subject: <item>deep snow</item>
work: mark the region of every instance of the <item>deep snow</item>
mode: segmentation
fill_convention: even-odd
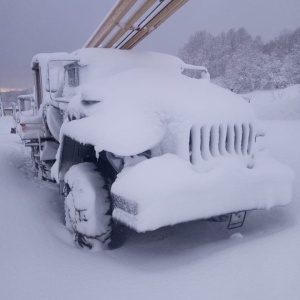
[[[57,194],[57,188],[55,184],[39,181],[33,171],[30,163],[28,151],[22,145],[18,136],[9,133],[13,122],[10,117],[0,118],[0,178],[1,200],[0,289],[0,299],[10,300],[63,299],[211,299],[299,300],[300,292],[299,280],[300,276],[300,223],[298,219],[300,206],[300,143],[299,139],[300,113],[291,120],[276,111],[276,116],[268,106],[261,105],[259,109],[263,109],[264,118],[277,120],[262,122],[267,133],[265,143],[273,157],[289,165],[296,173],[293,197],[293,202],[288,206],[267,211],[254,211],[248,214],[243,228],[232,230],[226,230],[226,223],[215,223],[207,221],[196,221],[165,228],[143,234],[138,234],[127,229],[128,242],[120,249],[95,253],[76,248],[72,237],[63,224],[63,205]],[[294,114],[299,108],[299,101],[290,107]]]

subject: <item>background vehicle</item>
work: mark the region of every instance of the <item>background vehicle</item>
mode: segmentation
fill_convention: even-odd
[[[20,132],[20,127],[19,129],[20,121],[20,117],[23,116],[33,116],[37,113],[35,105],[34,97],[31,93],[27,95],[22,95],[18,96],[17,100],[17,104],[13,103],[13,116],[14,126],[11,130],[11,134],[12,133]]]

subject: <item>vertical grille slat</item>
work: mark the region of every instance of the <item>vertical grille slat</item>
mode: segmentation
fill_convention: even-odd
[[[235,136],[234,130],[234,126],[231,124],[230,123],[227,127],[226,144],[226,149],[228,153],[233,154],[234,152]]]
[[[214,124],[211,128],[210,133],[210,147],[211,155],[215,157],[219,156],[220,152],[219,151],[219,126],[215,125]]]
[[[201,153],[204,160],[209,160],[211,156],[210,149],[210,126],[206,125],[203,125],[201,129]]]
[[[202,160],[202,158],[200,150],[201,146],[200,125],[196,125],[192,127],[191,132],[191,142],[190,140],[191,146],[191,161],[193,164],[197,164],[201,162]]]
[[[223,124],[221,124],[219,128],[219,133],[220,131],[219,138],[219,151],[221,155],[225,155],[226,153],[226,142],[227,130],[227,126]]]
[[[243,124],[242,126],[243,130],[242,143],[242,154],[245,155],[247,154],[249,141],[250,128],[249,126],[251,125],[247,124]]]
[[[252,154],[254,141],[254,132],[253,127],[250,123],[249,128],[250,132],[249,134],[248,147],[247,154],[250,155]]]
[[[242,126],[240,124],[236,124],[234,125],[235,139],[235,151],[239,156],[242,152],[242,134],[243,134],[242,130]]]

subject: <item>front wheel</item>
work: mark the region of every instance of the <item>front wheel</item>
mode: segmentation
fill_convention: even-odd
[[[90,249],[103,248],[109,247],[111,240],[112,226],[111,205],[109,193],[106,189],[106,184],[104,179],[93,163],[86,162],[72,166],[66,174],[65,179],[64,193],[66,226],[70,231],[74,233],[76,243],[81,247],[86,247]]]

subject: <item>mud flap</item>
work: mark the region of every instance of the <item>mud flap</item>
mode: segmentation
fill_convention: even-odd
[[[230,217],[228,225],[228,229],[233,229],[238,228],[243,226],[246,216],[246,211],[239,211],[241,212],[232,213],[231,212]]]

